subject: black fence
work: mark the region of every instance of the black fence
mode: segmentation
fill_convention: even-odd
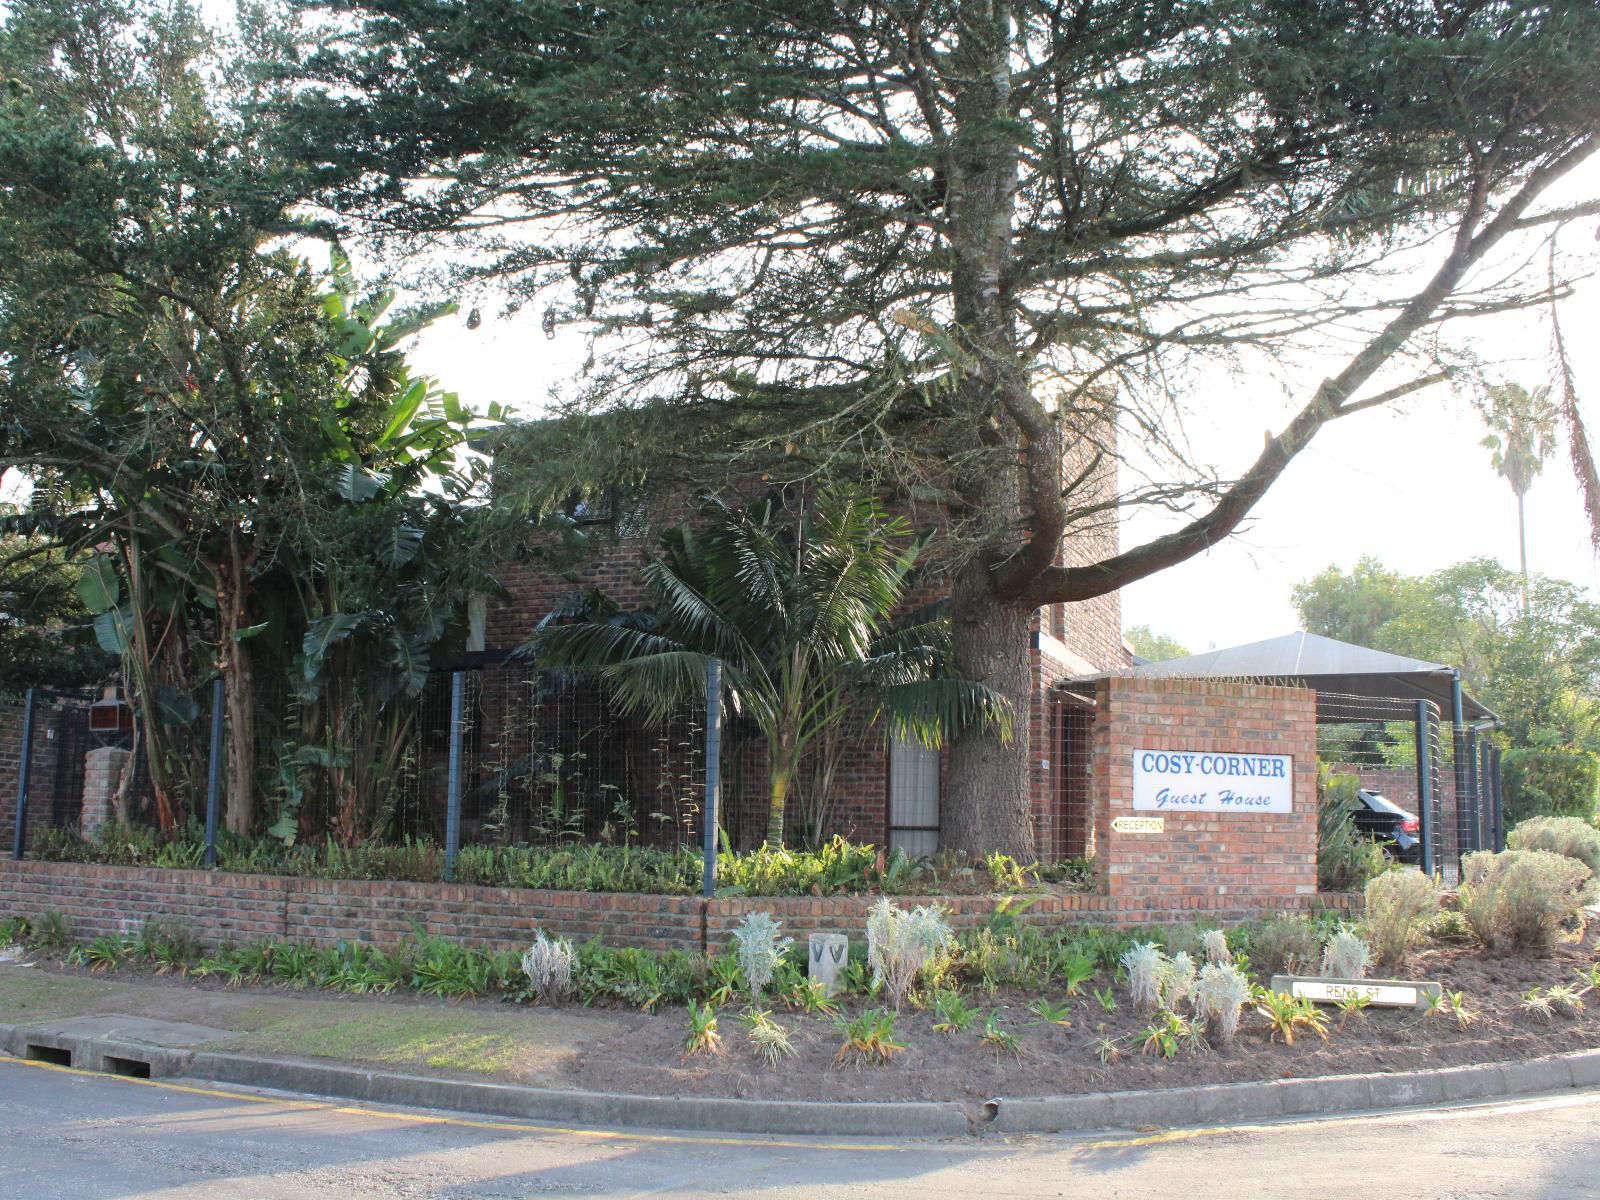
[[[1363,788],[1378,793],[1419,819],[1419,867],[1453,885],[1459,880],[1462,856],[1476,850],[1505,847],[1499,749],[1476,728],[1453,729],[1432,701],[1318,693],[1318,751],[1320,762],[1334,773],[1357,775]]]
[[[636,844],[667,847],[703,844],[708,714],[702,705],[656,723],[624,711],[597,679],[502,663],[431,674],[418,696],[381,702],[367,695],[258,696],[251,712],[255,824],[284,839],[330,836],[343,842],[426,840],[452,848],[468,845]],[[89,838],[107,822],[177,831],[206,829],[209,845],[224,814],[231,769],[232,716],[213,720],[220,689],[206,687],[202,704],[173,704],[157,714],[138,711],[100,693],[33,689],[25,703],[16,760],[15,854],[46,830],[64,830]]]

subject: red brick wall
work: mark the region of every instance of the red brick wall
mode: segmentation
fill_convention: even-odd
[[[0,860],[0,917],[59,911],[71,921],[74,939],[129,932],[151,917],[180,921],[208,944],[269,938],[328,945],[349,939],[384,945],[410,936],[415,928],[478,946],[519,949],[540,927],[581,941],[597,935],[613,946],[720,952],[730,947],[733,930],[750,911],[770,911],[797,942],[816,931],[843,931],[859,939],[875,897],[701,898],[500,889],[447,885],[327,880]],[[1158,924],[1204,916],[1226,922],[1323,904],[1349,908],[1351,897],[1304,895],[1282,899],[1236,894],[1203,909],[1163,897],[1118,901],[1105,895],[1040,895],[1019,919],[1037,927]],[[995,912],[996,896],[894,899],[897,906],[942,903],[957,931],[979,928]]]
[[[0,863],[0,914],[33,916],[51,908],[66,915],[78,940],[125,932],[154,917],[181,921],[209,944],[267,938],[331,945],[342,939],[384,944],[410,937],[415,929],[465,942],[501,948],[524,946],[542,925],[581,941],[598,935],[614,946],[699,949],[703,903],[699,898],[505,889],[452,885],[334,880],[6,860]]]
[[[1123,677],[1100,681],[1095,736],[1095,829],[1098,867],[1112,901],[1120,907],[1141,906],[1154,910],[1222,910],[1244,905],[1286,906],[1316,894],[1316,696],[1312,690],[1193,680],[1134,679]],[[1132,815],[1133,752],[1139,748],[1200,752],[1285,754],[1293,757],[1293,812],[1285,814],[1167,812],[1160,834],[1117,834],[1110,827],[1115,816]]]

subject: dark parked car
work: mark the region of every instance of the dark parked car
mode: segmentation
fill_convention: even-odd
[[[1358,802],[1351,815],[1359,831],[1382,845],[1386,853],[1396,860],[1408,864],[1415,864],[1420,861],[1421,833],[1420,821],[1417,815],[1401,808],[1376,791],[1361,789],[1357,792]]]

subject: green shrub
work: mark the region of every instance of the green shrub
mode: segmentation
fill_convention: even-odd
[[[1382,970],[1392,970],[1401,964],[1410,948],[1417,943],[1437,916],[1439,909],[1439,892],[1430,878],[1415,870],[1398,869],[1385,872],[1369,881],[1364,892],[1364,912],[1361,928],[1373,952],[1375,965]]]
[[[45,910],[30,922],[30,937],[33,944],[47,949],[60,949],[72,944],[72,926],[70,920],[57,910]]]
[[[1534,816],[1568,816],[1588,820],[1595,819],[1597,798],[1600,794],[1600,756],[1576,747],[1524,748],[1507,751],[1502,758],[1501,770],[1507,823],[1514,825]]]
[[[1600,877],[1600,829],[1576,817],[1536,817],[1524,821],[1511,831],[1507,840],[1508,850],[1541,850],[1563,855],[1581,861],[1595,876]]]
[[[1586,866],[1576,859],[1542,850],[1509,850],[1501,853],[1475,852],[1463,859],[1463,880],[1459,891],[1461,912],[1476,938],[1488,947],[1532,953],[1548,949],[1563,924],[1580,916],[1583,908],[1595,897],[1595,878]]]
[[[687,848],[568,844],[559,846],[469,846],[459,850],[455,881],[480,886],[689,896],[699,891],[704,871],[700,852]],[[739,853],[725,851],[717,858],[720,895],[781,896],[856,894],[927,894],[946,890],[983,891],[991,884],[990,873],[968,870],[941,886],[940,865],[932,860],[913,861],[898,852],[886,855],[874,846],[835,839],[814,850],[762,849]],[[381,881],[440,882],[445,858],[441,848],[427,839],[345,846],[331,840],[287,846],[273,839],[243,839],[223,832],[218,841],[218,870],[238,873]],[[199,869],[204,864],[203,832],[193,827],[171,841],[146,828],[108,825],[93,842],[65,830],[43,830],[35,837],[30,856],[43,861]],[[1086,890],[1093,881],[1093,864],[1085,858],[1051,867],[1051,878],[1073,890]],[[1035,885],[1032,867],[1017,872],[1030,887]]]
[[[1275,973],[1298,974],[1314,974],[1320,961],[1322,940],[1316,926],[1309,917],[1301,914],[1281,914],[1267,919],[1249,932],[1248,950],[1251,966],[1265,977]]]
[[[1358,891],[1364,888],[1367,882],[1385,869],[1385,857],[1380,846],[1360,833],[1351,817],[1358,805],[1359,777],[1351,775],[1331,775],[1325,768],[1319,771],[1317,871],[1319,889],[1326,892]]]

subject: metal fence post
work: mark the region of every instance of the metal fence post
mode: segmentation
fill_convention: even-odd
[[[720,719],[721,663],[716,659],[711,659],[707,666],[707,713],[705,743],[705,797],[702,817],[703,829],[703,895],[707,898],[714,897],[716,885],[717,828],[721,730]]]
[[[1456,841],[1455,854],[1458,866],[1469,834],[1466,818],[1470,810],[1470,775],[1463,710],[1462,686],[1459,669],[1451,668],[1453,774],[1455,787],[1456,829]]]
[[[207,791],[205,833],[206,841],[204,864],[208,869],[215,868],[217,860],[216,847],[221,799],[222,748],[225,712],[225,687],[223,678],[219,675],[213,685]]]
[[[1428,701],[1418,700],[1415,707],[1418,813],[1420,822],[1421,866],[1423,873],[1431,878],[1435,872],[1433,793],[1432,779],[1434,752],[1432,724]]]
[[[448,758],[446,833],[444,876],[445,883],[453,881],[460,836],[461,781],[464,734],[463,714],[465,673],[459,670],[452,673],[451,690],[450,735]]]
[[[17,796],[12,857],[21,860],[25,849],[26,831],[26,815],[31,765],[31,746],[36,704],[36,689],[30,687],[26,692],[18,770]]]
[[[1492,750],[1490,762],[1493,792],[1496,840],[1495,847],[1496,851],[1504,850],[1506,846],[1506,837],[1501,768],[1501,749],[1496,745]]]
[[[1476,852],[1483,849],[1482,815],[1483,811],[1479,771],[1479,748],[1476,728],[1469,728],[1466,732],[1466,753],[1471,803],[1471,849]]]

